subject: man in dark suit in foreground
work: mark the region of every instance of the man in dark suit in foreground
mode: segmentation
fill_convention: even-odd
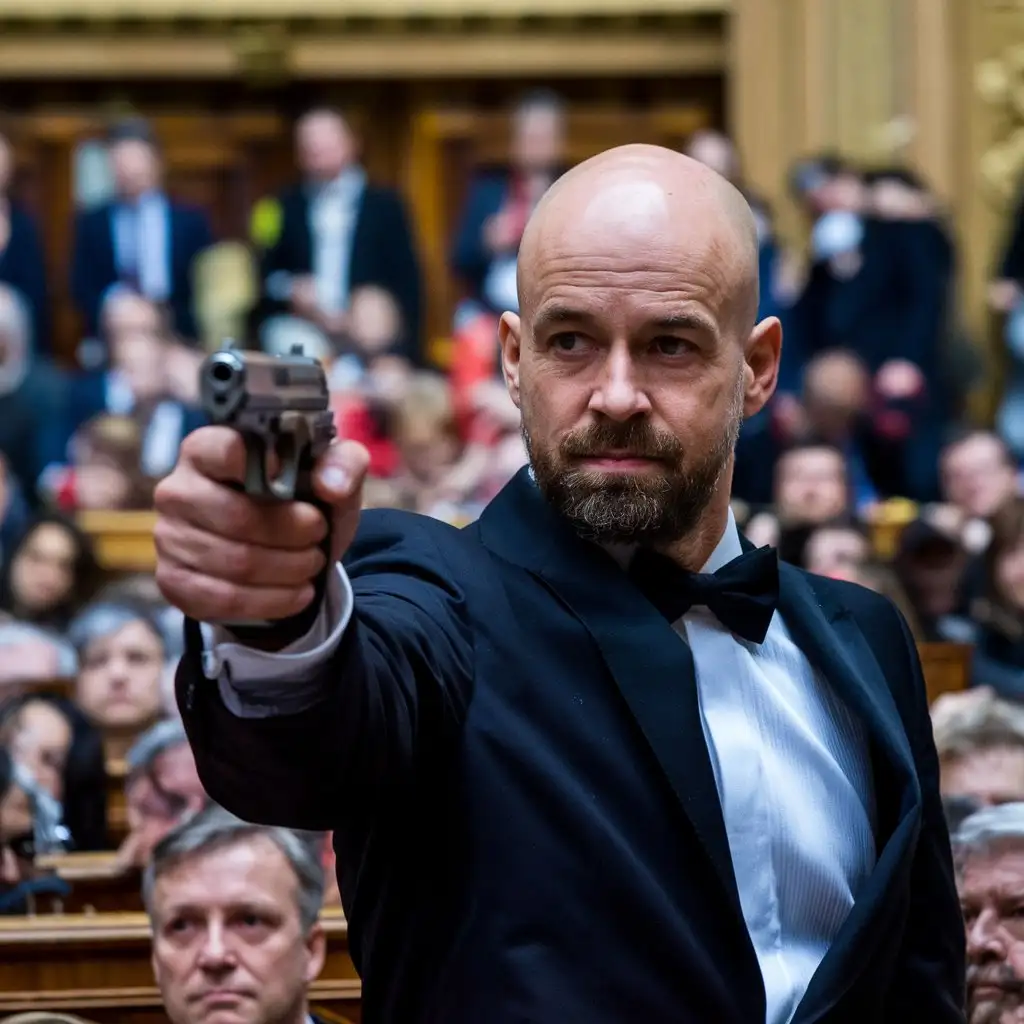
[[[537,208],[520,247],[520,314],[501,318],[503,374],[522,415],[532,463],[463,531],[403,512],[359,512],[366,453],[342,441],[322,460],[317,492],[333,507],[333,544],[344,565],[330,568],[324,602],[313,601],[324,522],[311,504],[257,506],[228,486],[243,475],[243,445],[229,430],[200,430],[186,440],[180,464],[157,492],[158,583],[190,619],[178,697],[206,790],[245,818],[334,831],[340,884],[368,1022],[464,1024],[727,1024],[963,1022],[964,944],[920,665],[905,622],[884,597],[780,564],[773,549],[746,550],[728,507],[734,445],[742,420],[761,409],[775,387],[782,336],[777,319],[757,323],[757,238],[747,203],[725,180],[681,154],[634,145],[592,159],[562,177]],[[197,622],[278,622],[242,640],[215,626],[207,650]]]

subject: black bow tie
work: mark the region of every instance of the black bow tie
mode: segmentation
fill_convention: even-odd
[[[629,569],[629,577],[670,623],[674,623],[695,606],[706,606],[727,629],[746,640],[760,644],[766,637],[779,598],[779,575],[777,550],[766,546],[745,553],[712,574],[699,574],[686,571],[664,556],[642,549],[635,554]]]

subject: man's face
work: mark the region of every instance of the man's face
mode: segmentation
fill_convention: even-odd
[[[158,716],[162,707],[161,681],[164,653],[161,641],[143,621],[135,621],[127,624],[111,634],[97,638],[88,645],[83,655],[76,684],[76,701],[90,718],[101,727],[119,729],[141,727]]]
[[[132,139],[119,142],[111,147],[110,156],[117,194],[124,199],[134,200],[159,186],[160,164],[155,148],[145,141]]]
[[[835,578],[855,579],[860,569],[871,555],[869,540],[856,530],[839,527],[825,527],[817,530],[808,538],[804,553],[805,568],[811,573]]]
[[[325,113],[311,115],[302,120],[296,130],[297,161],[304,175],[313,182],[322,183],[331,182],[354,160],[354,143],[350,132],[340,118]]]
[[[972,517],[988,518],[1016,493],[1017,486],[1016,471],[1006,458],[1005,451],[996,438],[986,435],[976,435],[946,450],[942,459],[942,480],[947,499]]]
[[[845,467],[842,456],[838,451],[828,448],[808,448],[789,453],[779,462],[776,491],[776,501],[780,521],[789,524],[819,524],[838,517],[847,510],[848,492]]]
[[[664,195],[655,184],[642,181],[630,186],[612,184],[562,222],[550,217],[531,239],[528,258],[521,254],[521,317],[506,314],[501,327],[505,376],[522,416],[523,430],[536,480],[548,499],[583,535],[600,542],[670,544],[692,531],[715,494],[729,490],[734,445],[743,418],[760,408],[774,384],[774,357],[765,355],[760,378],[745,361],[745,331],[736,315],[734,274],[720,256],[723,226],[695,215],[684,232],[675,231]]]
[[[151,962],[172,1024],[300,1024],[304,1019],[307,988],[323,968],[325,939],[319,925],[303,935],[297,904],[297,880],[285,857],[270,840],[259,837],[208,853],[169,870],[157,881],[153,897],[154,940]]]
[[[564,120],[558,108],[539,105],[518,112],[514,122],[512,148],[513,162],[522,171],[553,172],[564,160]]]
[[[9,735],[3,737],[13,758],[30,772],[41,787],[58,801],[63,801],[63,777],[72,741],[71,725],[58,709],[41,700],[27,702],[18,714]]]
[[[962,866],[959,888],[967,936],[967,959],[968,1019],[971,1024],[1017,1024],[1024,1019],[1024,848],[1002,844],[989,852],[971,855]]]
[[[969,752],[955,757],[947,757],[942,760],[940,776],[941,795],[945,797],[959,796],[970,797],[983,806],[989,806],[1024,800],[1024,748],[1015,746],[999,745]]]

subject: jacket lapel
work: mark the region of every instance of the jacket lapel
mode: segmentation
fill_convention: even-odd
[[[709,858],[739,921],[743,921],[719,796],[701,719],[692,659],[688,646],[633,584],[613,558],[600,548],[581,539],[547,503],[524,470],[490,504],[481,518],[482,541],[498,555],[530,571],[569,608],[592,636],[656,765]]]
[[[848,990],[870,958],[873,941],[886,928],[892,901],[886,899],[895,875],[912,855],[918,827],[921,796],[911,751],[885,677],[865,637],[848,609],[825,592],[816,594],[807,575],[786,564],[780,565],[780,612],[793,639],[865,728],[871,759],[876,809],[876,865],[856,899],[852,910],[815,973],[795,1017],[796,1024],[809,1024],[820,1019]]]

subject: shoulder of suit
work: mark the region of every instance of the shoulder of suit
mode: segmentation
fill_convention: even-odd
[[[895,604],[886,596],[854,582],[817,575],[796,567],[791,567],[795,573],[799,573],[822,603],[844,607],[858,620],[892,616],[893,612],[897,611]]]

